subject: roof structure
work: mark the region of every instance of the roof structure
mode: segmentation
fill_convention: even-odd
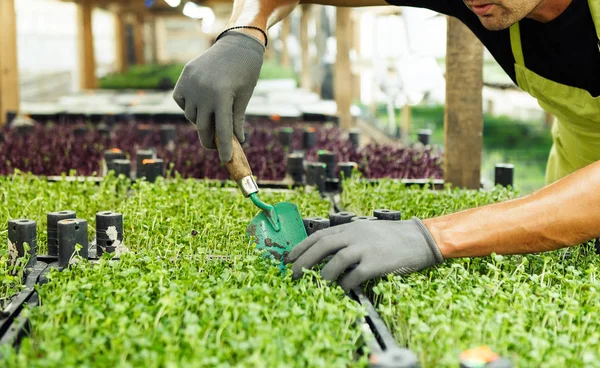
[[[119,10],[128,12],[143,13],[151,13],[157,15],[178,15],[182,14],[183,7],[186,1],[181,1],[180,5],[176,7],[172,7],[163,0],[62,0],[60,1],[75,3],[86,3],[92,6],[109,10]],[[189,0],[199,5],[211,7],[212,5],[220,3],[231,3],[231,0],[211,0],[207,1],[195,0]]]

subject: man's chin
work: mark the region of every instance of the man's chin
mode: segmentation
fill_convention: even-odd
[[[489,18],[480,18],[480,20],[482,24],[487,30],[494,31],[498,31],[503,30],[508,28],[513,24],[507,24],[504,22],[500,22],[496,19],[492,19],[491,17]]]

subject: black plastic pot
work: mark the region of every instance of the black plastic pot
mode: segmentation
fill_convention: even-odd
[[[432,130],[430,129],[423,129],[418,131],[418,141],[425,146],[430,145],[430,139],[432,134]]]
[[[127,178],[131,178],[131,163],[129,160],[125,159],[117,159],[119,160],[114,160],[113,159],[112,164],[114,171],[114,175],[117,177],[122,174],[123,175]]]
[[[109,139],[111,136],[111,131],[110,127],[107,124],[103,123],[99,123],[96,129],[99,134],[103,137]]]
[[[58,244],[59,242],[57,225],[58,221],[69,219],[76,219],[76,212],[71,210],[60,211],[47,213],[47,228],[48,250],[48,255],[53,256],[58,256]]]
[[[510,164],[506,164],[502,163],[495,166],[495,185],[500,185],[506,187],[513,186],[514,174],[514,165]]]
[[[329,219],[320,217],[309,217],[307,218],[303,218],[303,222],[307,233],[309,236],[316,232],[316,231],[324,229],[330,227],[330,223]]]
[[[326,178],[325,183],[325,191],[330,193],[333,192],[338,192],[340,189],[340,180],[336,178],[332,179],[330,178]]]
[[[116,247],[115,243],[121,243],[123,240],[123,216],[121,213],[108,211],[104,211],[96,213],[96,242],[97,256],[100,257],[105,252],[114,252]]]
[[[351,222],[366,221],[374,221],[378,220],[377,217],[371,216],[356,216],[351,219]]]
[[[339,213],[334,213],[329,215],[330,222],[330,226],[335,226],[344,224],[349,223],[351,222],[352,218],[356,216],[354,213],[350,212],[337,212]]]
[[[138,179],[142,177],[147,181],[152,183],[155,182],[158,177],[163,176],[164,178],[164,161],[161,159],[147,159],[142,161],[142,166],[141,173],[138,173]]]
[[[107,170],[108,171],[114,170],[114,168],[113,161],[119,159],[126,159],[126,156],[124,152],[119,149],[115,148],[103,152],[105,153],[104,154],[104,159],[106,164]]]
[[[16,111],[7,111],[6,114],[6,124],[9,125],[10,125],[17,116],[18,115]]]
[[[322,163],[313,163],[307,163],[307,174],[306,181],[308,185],[312,185],[318,188],[319,192],[324,193],[325,191],[325,183],[326,185],[325,177],[326,165]]]
[[[354,128],[349,131],[349,140],[354,148],[358,148],[360,145],[360,130],[356,128]]]
[[[325,174],[326,178],[334,179],[335,175],[336,161],[337,161],[336,154],[329,151],[323,150],[318,152],[318,161],[326,164],[326,169]]]
[[[385,209],[378,209],[374,210],[373,215],[375,217],[379,220],[396,221],[400,221],[401,219],[401,213],[402,212],[393,210]]]
[[[143,165],[143,161],[146,160],[154,159],[155,157],[155,153],[153,150],[143,149],[141,150],[136,150],[136,167],[137,177],[141,177],[140,174]]]
[[[294,183],[304,183],[304,179],[305,175],[304,170],[304,159],[303,155],[299,154],[289,154],[287,158],[287,172],[289,176],[293,179]]]
[[[24,124],[22,125],[17,125],[13,126],[13,128],[17,133],[18,135],[22,136],[26,136],[30,134],[33,130],[34,129],[34,125]]]
[[[166,146],[175,142],[176,138],[176,127],[173,125],[162,125],[160,128],[160,135],[161,145]]]
[[[126,153],[121,150],[117,148],[112,148],[112,149],[104,151],[103,158],[108,162],[117,159],[125,159],[126,157]]]
[[[136,135],[139,140],[143,140],[150,136],[152,134],[152,130],[150,126],[150,125],[145,124],[141,124],[137,126],[136,131]]]
[[[73,133],[75,137],[81,137],[86,135],[88,131],[88,128],[85,126],[79,125],[81,126],[75,126],[73,129]]]
[[[341,180],[348,178],[351,178],[354,170],[358,167],[357,163],[353,162],[342,162],[338,164],[339,170],[339,175]]]
[[[88,259],[88,225],[86,220],[80,219],[64,219],[57,222],[58,236],[58,263],[59,267],[67,267],[73,255],[76,251],[76,246],[78,243],[82,247],[77,254],[85,259]]]
[[[37,258],[36,224],[35,221],[28,219],[17,219],[8,221],[8,233],[9,247],[9,251],[16,251],[18,257],[20,258],[25,256],[25,249],[24,245],[26,242],[29,246],[28,254],[31,255],[26,267],[29,267],[36,264]]]
[[[303,132],[303,149],[307,150],[313,148],[316,144],[316,129],[314,128],[306,128]]]
[[[280,142],[281,145],[287,148],[291,146],[292,145],[293,135],[293,129],[288,127],[285,127],[280,129],[278,133]]]

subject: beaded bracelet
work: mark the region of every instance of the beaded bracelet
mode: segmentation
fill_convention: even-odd
[[[225,30],[218,35],[215,41],[215,43],[227,32],[231,30],[238,29],[246,28],[249,29],[254,29],[259,31],[262,32],[265,38],[265,47],[267,47],[268,41],[268,37],[266,32],[260,28],[259,27],[251,26],[234,26],[236,27],[232,27]]]

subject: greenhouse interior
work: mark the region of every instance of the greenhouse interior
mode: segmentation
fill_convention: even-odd
[[[0,367],[334,367],[429,368],[600,367],[600,225],[600,4],[595,0],[0,0],[0,243],[0,363]]]

